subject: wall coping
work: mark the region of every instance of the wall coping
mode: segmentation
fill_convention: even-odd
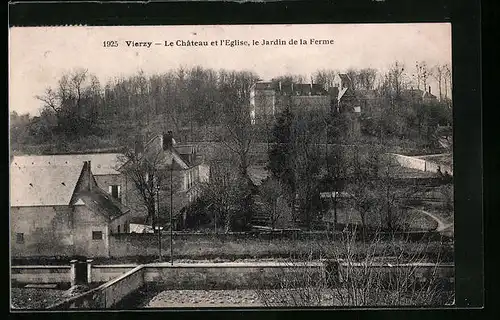
[[[140,265],[137,264],[118,264],[104,265],[102,264],[98,265],[93,265],[92,263],[91,267],[94,268],[134,268]]]
[[[107,288],[122,280],[137,271],[141,270],[144,266],[145,265],[140,265],[135,268],[123,274],[118,277],[111,280],[93,289],[88,291],[69,298],[60,302],[54,304],[48,307],[47,309],[57,309],[59,306],[67,304],[89,295],[92,295],[97,292],[102,291]]]
[[[144,265],[147,268],[151,267],[160,268],[243,268],[282,267],[315,267],[322,266],[325,264],[321,262],[301,262],[297,263],[289,262],[291,263],[285,262],[224,262],[212,263],[208,262],[192,263],[174,263],[172,266],[170,262],[163,262],[159,263],[152,263]]]
[[[98,289],[102,290],[107,288],[124,279],[145,267],[145,265],[138,265],[133,269],[121,275],[116,278],[109,281],[98,287]]]
[[[28,265],[24,266],[11,266],[11,269],[71,269],[71,266],[65,265]]]
[[[456,266],[452,263],[442,263],[438,264],[432,263],[401,263],[397,264],[387,263],[370,263],[356,262],[350,263],[339,261],[340,266],[352,266],[359,267],[357,266],[378,267],[424,267],[447,268],[453,268]]]

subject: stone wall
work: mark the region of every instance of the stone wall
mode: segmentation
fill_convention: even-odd
[[[91,273],[90,282],[95,283],[107,282],[118,277],[131,270],[138,266],[134,264],[119,264],[115,265],[91,265]]]
[[[37,256],[57,256],[70,256],[74,254],[74,238],[71,231],[73,225],[71,209],[67,206],[35,206],[31,207],[10,207],[10,231],[11,229],[10,245],[12,257]],[[19,240],[18,237],[22,237],[22,241]]]
[[[413,157],[406,156],[397,154],[389,154],[402,166],[408,168],[410,168],[422,171],[426,171],[426,161],[424,160]]]
[[[325,232],[298,233],[294,232],[286,233],[262,233],[258,234],[248,233],[211,234],[203,233],[177,233],[173,234],[173,249],[175,257],[195,259],[204,258],[232,258],[269,257],[278,257],[293,254],[304,254],[312,248],[321,248],[327,251],[331,248],[331,240],[343,238],[342,232],[338,232],[334,234]],[[152,256],[158,255],[158,234],[112,234],[109,239],[110,257],[121,257]],[[435,232],[412,232],[396,234],[377,234],[381,239],[399,237],[407,241],[443,241],[442,236]],[[161,235],[161,244],[163,256],[170,256],[170,234],[166,232]]]
[[[11,266],[11,280],[13,283],[26,284],[34,283],[39,284],[52,283],[63,284],[67,284],[71,283],[72,279],[71,266],[67,265],[62,266]]]
[[[258,262],[248,263],[214,263],[178,264],[160,263],[156,264],[140,265],[95,289],[53,305],[48,309],[94,309],[111,308],[140,288],[150,283],[163,286],[170,289],[196,289],[200,290],[245,288],[252,289],[263,289],[279,286],[284,276],[289,279],[301,279],[313,283],[318,280],[330,279],[344,281],[347,268],[354,269],[378,268],[383,274],[389,274],[396,269],[409,269],[414,270],[417,277],[428,280],[430,275],[436,271],[437,278],[453,283],[454,275],[454,266],[450,264],[439,265],[431,264],[406,264],[402,265],[376,264],[367,265],[359,264],[350,264],[340,261],[312,261],[297,263]]]

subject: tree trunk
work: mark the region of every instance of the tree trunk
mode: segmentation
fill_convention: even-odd
[[[231,224],[232,212],[231,214],[230,210],[226,210],[225,221],[225,233],[229,233],[231,230]]]

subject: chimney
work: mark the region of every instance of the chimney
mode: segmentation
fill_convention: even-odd
[[[279,81],[279,90],[281,94],[282,88],[281,81]]]
[[[92,180],[91,165],[91,161],[87,161],[87,166],[88,182],[88,187],[89,191],[92,191]]]
[[[163,137],[163,150],[167,150],[172,147],[173,143],[173,135],[172,131],[169,131],[165,134],[164,132]]]
[[[144,152],[144,143],[142,135],[138,134],[137,136],[136,134],[135,145],[135,151],[136,155],[140,154]]]

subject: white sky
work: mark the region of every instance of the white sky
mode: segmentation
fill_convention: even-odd
[[[309,76],[319,69],[341,69],[371,67],[384,70],[397,59],[405,64],[412,71],[416,61],[425,61],[431,65],[437,63],[451,63],[451,23],[426,23],[422,24],[368,24],[262,25],[174,26],[70,27],[18,27],[9,29],[9,109],[22,113],[37,114],[41,104],[34,96],[42,94],[45,88],[55,85],[62,74],[75,68],[85,68],[97,75],[102,84],[113,77],[130,75],[141,69],[147,74],[159,73],[182,66],[188,67],[197,65],[216,69],[253,70],[265,79],[290,73]],[[176,39],[208,41],[224,39],[235,40],[273,40],[279,38],[284,40],[295,39],[334,39],[334,45],[224,47],[220,46],[198,47],[178,47],[152,46],[148,48],[126,46],[125,40],[162,42]],[[118,40],[119,48],[103,48],[104,40]]]

